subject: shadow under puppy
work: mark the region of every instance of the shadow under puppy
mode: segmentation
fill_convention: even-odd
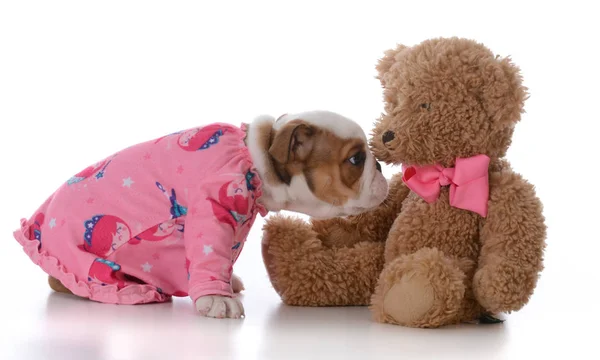
[[[366,135],[358,124],[338,114],[325,111],[314,111],[278,117],[260,116],[250,123],[239,126],[217,123],[185,130],[131,146],[88,167],[65,182],[27,219],[21,219],[21,228],[13,233],[32,261],[49,274],[49,283],[54,290],[69,293],[103,303],[134,304],[168,301],[173,296],[190,296],[199,313],[206,316],[240,318],[244,313],[243,306],[234,293],[243,290],[242,282],[233,274],[233,268],[256,216],[264,216],[270,211],[289,210],[320,218],[355,215],[376,207],[386,198],[388,189],[379,164],[368,150]]]

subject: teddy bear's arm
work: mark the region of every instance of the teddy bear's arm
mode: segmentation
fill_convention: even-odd
[[[543,253],[545,246],[546,228],[542,211],[542,204],[535,193],[534,187],[520,176],[508,170],[490,174],[490,196],[488,214],[481,229],[481,248],[477,271],[473,280],[473,286],[476,297],[480,304],[490,312],[508,312],[518,310],[527,303],[535,288],[539,274],[543,267]]]
[[[410,191],[402,182],[402,174],[398,173],[393,176],[389,183],[389,192],[387,197],[383,203],[376,208],[368,212],[346,218],[336,218],[325,220],[310,220],[313,226],[313,230],[318,233],[318,237],[323,241],[323,245],[327,247],[340,247],[345,246],[350,247],[359,242],[366,241],[374,241],[383,242],[387,239],[388,233],[394,221],[401,209],[402,203]]]
[[[363,242],[352,247],[328,248],[323,245],[309,224],[298,218],[277,215],[271,217],[263,228],[264,232],[262,250],[264,262],[272,285],[285,304],[300,306],[323,306],[368,305],[379,275],[383,267],[384,242]]]

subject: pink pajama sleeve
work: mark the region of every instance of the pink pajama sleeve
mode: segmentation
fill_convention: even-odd
[[[186,217],[184,236],[187,260],[189,264],[188,273],[189,289],[188,293],[194,302],[201,296],[213,295],[234,296],[231,285],[232,267],[235,260],[232,248],[239,241],[236,237],[239,225],[250,211],[248,195],[245,190],[243,195],[228,196],[227,191],[237,186],[229,179],[224,182],[207,184],[201,192],[193,197],[194,201]]]

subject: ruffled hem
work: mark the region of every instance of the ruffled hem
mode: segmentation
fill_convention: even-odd
[[[25,252],[33,262],[41,268],[44,272],[60,281],[64,286],[77,296],[87,298],[94,301],[113,304],[123,304],[127,305],[160,302],[164,302],[169,300],[170,296],[159,292],[157,288],[151,285],[132,284],[120,289],[115,285],[107,284],[108,285],[95,284],[77,280],[75,275],[68,272],[58,259],[39,249],[39,240],[29,240],[27,236],[28,230],[27,219],[21,219],[21,228],[13,233],[16,240],[22,245]]]

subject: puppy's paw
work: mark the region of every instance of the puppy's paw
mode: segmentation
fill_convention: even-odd
[[[239,293],[245,289],[244,285],[240,277],[233,273],[231,282],[232,286],[232,289],[234,293]]]
[[[211,295],[209,296],[203,296],[197,299],[195,305],[199,313],[204,316],[216,318],[239,318],[244,316],[244,309],[242,304],[238,299],[217,295]]]

